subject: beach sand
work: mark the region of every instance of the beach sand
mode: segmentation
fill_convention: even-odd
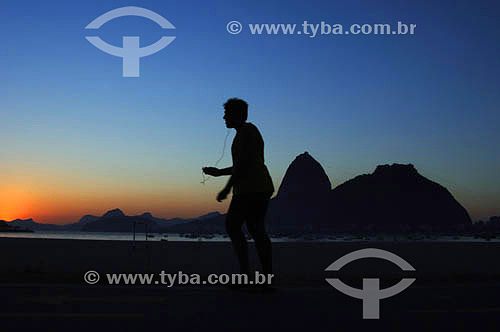
[[[209,274],[238,273],[238,266],[229,242],[197,242],[139,241],[135,243],[127,241],[77,240],[0,238],[0,247],[2,262],[0,269],[0,283],[84,283],[83,275],[91,269],[101,274],[110,273],[159,273],[163,270],[168,273],[198,274],[205,277]],[[405,277],[416,277],[418,282],[481,281],[500,281],[500,266],[498,262],[500,251],[500,243],[415,242],[322,242],[273,243],[273,265],[276,283],[292,287],[315,287],[328,286],[324,278],[335,274],[324,271],[330,264],[347,253],[364,248],[375,248],[387,250],[401,257],[415,268],[416,272],[404,272],[398,267],[390,262],[380,259],[364,259],[348,264],[337,273],[339,277],[359,282],[361,278],[374,277],[389,280]],[[256,270],[259,266],[254,246],[249,243],[250,264]]]
[[[145,329],[241,331],[264,331],[345,330],[423,331],[496,330],[499,322],[498,293],[500,289],[500,265],[498,261],[499,243],[424,243],[355,243],[274,243],[273,250],[277,290],[269,295],[255,290],[232,291],[222,286],[164,285],[108,285],[105,273],[159,273],[162,269],[167,273],[201,274],[237,272],[237,267],[230,244],[223,242],[139,242],[134,249],[130,241],[62,240],[5,238],[0,240],[0,248],[2,255],[0,291],[0,317],[4,330],[17,330],[86,331],[93,329],[141,330]],[[381,288],[392,286],[403,277],[418,278],[411,286],[396,296],[382,300],[380,304],[380,320],[362,320],[362,301],[343,294],[332,287],[324,279],[336,273],[324,271],[333,261],[350,252],[363,248],[377,248],[387,250],[400,256],[415,268],[415,272],[403,272],[392,263],[379,259],[362,259],[342,267],[339,277],[352,287],[361,288],[361,278],[376,277],[381,279]],[[83,274],[90,270],[100,272],[101,278],[96,285],[85,284]],[[249,246],[253,267],[258,263],[253,246]]]

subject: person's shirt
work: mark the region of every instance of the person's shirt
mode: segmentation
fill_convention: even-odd
[[[239,177],[236,177],[233,186],[233,195],[252,193],[269,193],[270,196],[275,191],[273,184],[272,179],[264,162],[264,142],[260,133],[256,126],[249,122],[245,122],[238,131],[233,141],[231,149],[233,164],[233,174],[241,173]]]

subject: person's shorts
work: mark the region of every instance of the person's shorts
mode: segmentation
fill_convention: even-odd
[[[257,221],[264,221],[265,216],[272,193],[247,193],[243,194],[233,195],[227,214],[227,220],[235,220],[240,223],[248,222],[248,220]]]

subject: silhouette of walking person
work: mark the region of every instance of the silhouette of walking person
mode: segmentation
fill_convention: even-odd
[[[259,257],[263,273],[267,275],[272,274],[272,251],[271,242],[265,230],[264,222],[270,198],[275,189],[270,175],[264,161],[264,141],[257,127],[250,122],[246,122],[248,114],[248,105],[244,100],[237,98],[230,98],[224,104],[224,118],[227,128],[234,128],[236,132],[231,148],[233,166],[221,169],[214,167],[204,167],[203,172],[212,176],[231,175],[225,187],[217,194],[217,201],[223,201],[232,189],[233,194],[226,217],[225,226],[240,264],[240,273],[249,274],[248,249],[247,242],[241,228],[244,223],[255,242],[255,246]]]

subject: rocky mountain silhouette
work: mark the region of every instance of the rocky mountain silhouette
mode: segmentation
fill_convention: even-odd
[[[276,230],[299,230],[311,229],[318,219],[323,219],[327,213],[328,206],[327,201],[332,185],[326,173],[320,163],[313,158],[308,152],[304,152],[296,157],[289,166],[282,181],[277,194],[270,202],[266,218],[266,222],[271,231]]]
[[[308,152],[304,152],[296,157],[292,162],[287,169],[284,177],[277,193],[276,197],[282,199],[297,199],[295,198],[303,199],[308,194],[318,195],[321,196],[327,194],[331,189],[331,183],[321,164],[312,157]]]
[[[358,176],[338,186],[330,192],[328,200],[330,207],[328,214],[330,220],[337,225],[358,225],[380,229],[413,228],[419,226],[436,229],[444,229],[461,225],[466,226],[471,224],[470,216],[466,210],[452,195],[445,187],[420,175],[412,164],[378,165],[373,173]]]
[[[298,156],[292,163],[287,171],[277,196],[270,203],[267,222],[271,230],[281,231],[286,230],[309,230],[364,229],[396,230],[420,227],[438,229],[471,225],[471,219],[464,207],[460,205],[446,188],[420,175],[413,165],[394,164],[390,165],[379,165],[373,173],[358,176],[339,185],[332,190],[327,189],[330,183],[321,165],[308,154],[304,153]],[[307,183],[314,180],[314,184]]]

